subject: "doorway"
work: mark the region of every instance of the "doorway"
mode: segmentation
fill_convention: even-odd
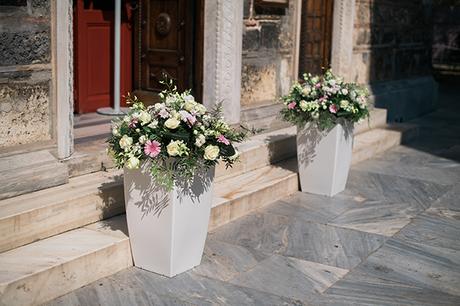
[[[136,42],[134,50],[134,82],[135,94],[148,104],[154,103],[159,100],[158,93],[165,88],[159,82],[166,76],[174,80],[179,90],[191,89],[197,100],[201,101],[202,95],[203,67],[204,0],[191,1],[187,0],[140,0],[135,21],[135,31]]]
[[[113,106],[113,102],[114,42],[114,1],[100,0],[74,0],[74,97],[75,101],[74,106],[75,112],[81,114],[95,111],[99,108]],[[132,14],[131,1],[122,1],[121,46],[121,96],[132,90]],[[123,97],[120,105],[124,105]]]
[[[302,77],[303,73],[320,74],[323,70],[330,67],[332,32],[333,4],[333,0],[302,0],[301,26],[300,41],[299,66],[299,77]]]

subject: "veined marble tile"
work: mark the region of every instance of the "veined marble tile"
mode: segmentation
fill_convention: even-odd
[[[456,305],[460,304],[460,297],[451,295],[444,292],[411,286],[411,285],[370,276],[361,272],[351,271],[345,277],[338,281],[322,295],[316,295],[310,303],[312,305],[386,305],[417,305]]]
[[[346,190],[342,193],[345,195],[362,197],[366,199],[384,201],[396,203],[403,203],[418,204],[427,209],[431,204],[448,191],[452,187],[420,180],[382,174],[367,172],[356,171],[352,170],[349,176]]]
[[[107,305],[114,306],[137,305],[301,305],[301,302],[269,293],[235,285],[196,275],[192,273],[184,273],[173,278],[168,278],[136,268],[131,268],[114,275],[93,283],[48,303],[47,305],[61,305],[65,306],[80,305]]]
[[[428,211],[419,215],[407,226],[394,236],[397,238],[406,241],[406,240],[418,243],[420,243],[432,246],[460,251],[460,220],[453,219],[438,214],[432,211]]]
[[[256,266],[261,260],[266,259],[269,255],[253,249],[248,249],[242,246],[227,243],[211,239],[207,239],[203,257],[200,265],[193,269],[193,273],[211,278],[217,279],[222,281],[226,281],[235,277],[241,273],[249,270]]]
[[[313,295],[323,292],[338,280],[348,273],[348,270],[338,268],[284,256],[273,255],[273,256],[263,261],[250,271],[241,274],[229,282],[234,284],[251,288],[281,296],[293,298],[297,300],[304,300],[311,299]]]
[[[377,201],[364,201],[360,207],[352,208],[348,210],[329,222],[329,224],[337,226],[386,236],[392,236],[399,231],[405,226],[411,222],[411,219],[425,210],[420,205],[408,203],[392,203]]]
[[[397,282],[409,286],[446,292],[452,295],[460,296],[460,251],[418,243],[405,239],[400,239],[390,238],[385,245],[368,257],[367,260],[357,267],[355,271],[383,280]]]
[[[354,267],[383,244],[385,237],[378,235],[321,224],[307,222],[298,218],[260,212],[251,214],[222,227],[214,233],[210,234],[210,238],[251,248],[267,253],[284,255],[346,269]]]
[[[426,181],[444,185],[451,185],[460,181],[460,164],[452,161],[443,160],[442,162],[431,161],[429,164],[425,165],[408,164],[405,162],[399,162],[380,160],[368,160],[356,165],[353,169],[356,171],[370,172],[402,177]]]
[[[452,187],[452,189],[432,204],[429,210],[441,215],[455,219],[460,221],[460,184],[457,184]]]
[[[293,195],[280,201],[274,203],[263,208],[263,211],[287,216],[294,216],[303,220],[308,221],[326,223],[349,209],[363,206],[363,202],[362,199],[348,196],[339,195],[331,197],[298,192]]]

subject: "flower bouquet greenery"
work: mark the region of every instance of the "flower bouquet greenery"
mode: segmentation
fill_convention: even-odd
[[[139,169],[142,162],[151,161],[151,175],[159,185],[169,190],[173,188],[175,179],[192,180],[197,170],[202,168],[206,169],[215,165],[221,159],[229,168],[238,158],[238,153],[233,144],[242,141],[245,137],[245,133],[237,131],[227,124],[221,114],[221,107],[217,106],[213,111],[208,111],[205,106],[195,101],[189,90],[179,93],[171,80],[162,82],[168,88],[159,94],[161,102],[147,107],[134,96],[128,95],[127,102],[130,106],[129,110],[125,116],[112,121],[112,135],[108,138],[109,152],[113,157],[118,168]]]
[[[369,112],[367,107],[368,93],[366,88],[361,87],[354,83],[345,83],[342,78],[337,77],[328,69],[323,75],[317,76],[313,76],[310,74],[304,74],[302,83],[295,83],[291,88],[289,93],[281,98],[284,104],[281,114],[283,119],[302,127],[307,122],[315,123],[319,129],[323,130],[331,128],[342,120],[357,122],[369,116]]]

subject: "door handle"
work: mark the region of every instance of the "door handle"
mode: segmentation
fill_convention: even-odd
[[[179,63],[183,63],[185,61],[185,57],[183,56],[182,55],[179,59]]]

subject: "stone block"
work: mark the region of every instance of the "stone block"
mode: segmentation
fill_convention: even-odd
[[[11,32],[0,32],[0,41],[3,41],[0,45],[0,66],[23,65],[43,63],[49,63],[51,58],[51,51],[50,47],[51,43],[50,33],[49,29],[42,29],[44,30],[33,31]]]
[[[261,23],[260,38],[260,44],[261,48],[273,49],[277,49],[279,47],[280,25],[281,24],[275,23]]]
[[[266,64],[243,64],[242,75],[242,85],[241,106],[243,107],[268,104],[277,99],[277,72],[276,65],[272,63],[268,63]]]
[[[257,29],[251,29],[243,32],[243,40],[242,44],[243,48],[243,52],[248,51],[254,51],[259,49],[260,45],[260,31]]]

